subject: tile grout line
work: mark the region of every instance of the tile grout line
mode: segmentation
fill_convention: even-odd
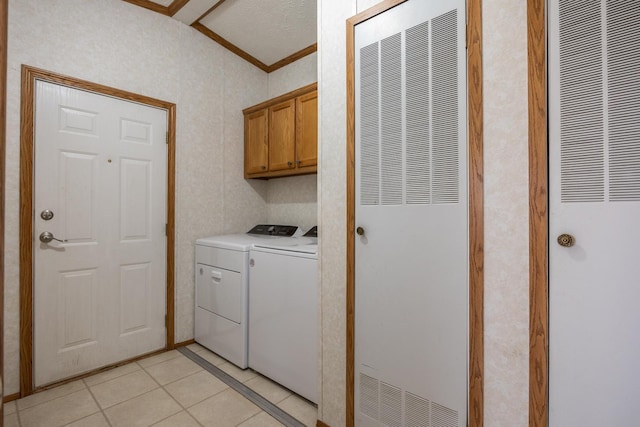
[[[153,375],[146,370],[146,368],[138,364],[142,371],[146,374],[158,385],[159,389],[165,392],[181,409],[181,410],[162,419],[154,423],[149,427],[151,427],[164,421],[178,414],[183,411],[187,413],[194,419],[195,419],[179,401],[167,390],[165,388]],[[148,366],[149,368],[174,359],[176,358],[171,358],[155,364]],[[165,384],[168,385],[174,383],[172,382]],[[195,421],[201,426],[198,420]],[[153,391],[158,389],[154,389]]]
[[[225,383],[230,387],[255,404],[282,424],[288,427],[306,427],[303,423],[269,401],[233,377],[216,366],[210,363],[196,353],[185,347],[181,347],[176,350],[196,363],[210,373]]]
[[[99,411],[103,416],[109,426],[112,427],[112,424],[104,411],[102,407],[93,393],[90,387],[86,382],[85,379],[82,379],[83,383],[87,389],[97,406],[99,410]],[[86,417],[83,418],[86,418],[93,415],[94,414],[91,414]],[[78,421],[80,420],[75,420]]]

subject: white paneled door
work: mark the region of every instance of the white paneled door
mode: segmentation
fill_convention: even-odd
[[[550,2],[549,19],[550,242],[549,281],[549,427],[640,426],[638,399],[640,395],[640,265],[640,109],[640,5],[636,0],[554,0]]]
[[[355,86],[356,146],[355,182],[356,196],[355,219],[358,234],[355,243],[355,425],[360,426],[436,426],[461,427],[467,424],[468,261],[465,9],[465,1],[432,1],[410,0],[355,26]]]
[[[35,116],[34,285],[34,385],[40,386],[132,357],[163,348],[165,344],[167,170],[167,114],[165,110],[37,80]]]

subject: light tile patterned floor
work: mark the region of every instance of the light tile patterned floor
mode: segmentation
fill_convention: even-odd
[[[170,427],[212,426],[221,427],[275,427],[283,425],[211,374],[178,352],[173,350],[20,399],[4,405],[4,427],[50,427],[63,426],[86,427],[121,427],[147,426]],[[317,407],[277,384],[249,369],[243,371],[198,344],[193,344],[187,347],[234,377],[308,426],[316,426]]]

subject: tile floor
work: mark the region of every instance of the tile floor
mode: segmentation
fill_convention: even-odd
[[[276,427],[282,425],[264,411],[177,351],[173,350],[132,363],[5,404],[4,409],[4,427],[52,427],[59,426],[92,427],[148,426],[169,427],[213,426],[220,427]],[[266,378],[249,369],[243,371],[198,344],[191,344],[188,348],[237,379],[308,426],[316,426],[317,409],[314,405]]]

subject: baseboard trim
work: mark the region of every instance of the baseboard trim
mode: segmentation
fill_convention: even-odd
[[[196,343],[194,339],[189,339],[191,340],[182,341],[184,342],[175,343],[175,348],[182,347]]]
[[[18,392],[19,393],[14,393],[3,397],[3,403],[7,403],[18,399],[20,398],[20,393]]]

